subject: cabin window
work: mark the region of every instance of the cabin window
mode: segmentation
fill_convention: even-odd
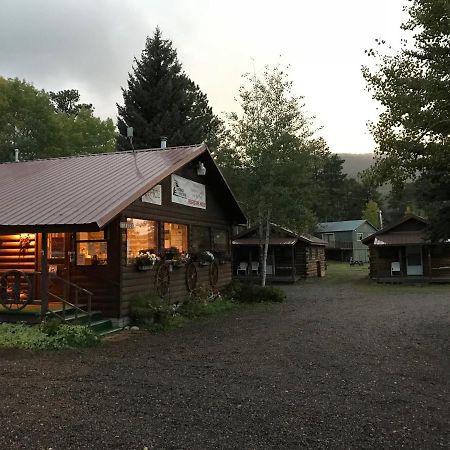
[[[362,241],[363,237],[363,233],[357,233],[357,241]]]
[[[76,264],[82,266],[103,265],[107,265],[107,243],[104,231],[96,231],[94,232],[80,232],[76,233]]]
[[[65,233],[48,233],[48,259],[61,259],[65,258]]]
[[[187,253],[188,249],[188,238],[187,225],[182,224],[168,223],[164,223],[164,249],[166,252],[171,248],[175,248],[181,253]]]
[[[157,231],[158,227],[156,221],[131,218],[126,218],[130,228],[127,228],[127,264],[135,264],[135,259],[139,254],[144,252],[157,253],[158,249]]]
[[[189,252],[198,253],[205,251],[211,251],[211,243],[210,230],[208,227],[196,226],[190,226],[190,248]]]
[[[213,229],[213,251],[218,253],[229,254],[229,245],[228,234],[226,230],[223,230]]]

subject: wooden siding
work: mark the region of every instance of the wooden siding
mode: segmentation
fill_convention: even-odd
[[[174,173],[196,182],[205,184],[207,209],[194,208],[171,202],[171,175],[160,183],[162,187],[162,205],[146,203],[138,199],[125,209],[119,219],[125,221],[127,217],[152,220],[162,223],[166,222],[193,225],[197,225],[224,230],[231,236],[231,229],[233,222],[231,218],[232,211],[228,210],[228,203],[221,193],[216,191],[214,179],[208,178],[208,170],[206,177],[198,177],[194,164],[190,164]],[[154,270],[141,272],[137,270],[135,264],[127,265],[126,228],[119,231],[121,235],[120,254],[120,300],[119,317],[128,317],[130,300],[137,295],[154,291],[154,282],[155,274]],[[174,303],[185,300],[189,294],[185,279],[185,268],[174,268],[170,275],[170,286],[167,301]],[[224,264],[219,264],[219,278],[218,287],[221,288],[231,281],[232,274],[231,261]],[[209,266],[200,266],[196,263],[198,274],[197,288],[201,285],[209,286]],[[162,247],[162,232],[158,236],[160,251]]]
[[[18,234],[10,234],[8,235],[0,235],[0,272],[15,269],[25,271],[36,271],[36,235],[30,234],[30,244],[25,248],[22,247],[20,242],[21,236]]]

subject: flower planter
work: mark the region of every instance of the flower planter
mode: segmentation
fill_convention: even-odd
[[[152,270],[154,269],[154,265],[138,265],[137,268],[138,271],[147,271]]]

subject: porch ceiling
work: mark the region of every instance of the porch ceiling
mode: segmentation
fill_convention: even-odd
[[[428,243],[424,234],[420,231],[413,231],[409,232],[392,232],[387,234],[376,236],[374,240],[374,245],[378,246],[391,245],[422,245]]]

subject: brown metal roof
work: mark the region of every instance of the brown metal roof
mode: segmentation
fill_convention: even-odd
[[[0,226],[28,226],[96,224],[101,228],[127,206],[172,173],[205,152],[209,154],[205,144],[193,146],[174,147],[163,150],[155,149],[111,153],[0,164]]]
[[[287,237],[274,237],[269,239],[269,245],[294,245],[298,240],[297,238]],[[256,238],[241,238],[233,240],[232,243],[234,245],[260,245],[260,239],[255,237]]]
[[[425,235],[419,231],[413,231],[409,232],[392,232],[374,237],[374,246],[393,245],[408,245],[423,244],[427,242]]]

